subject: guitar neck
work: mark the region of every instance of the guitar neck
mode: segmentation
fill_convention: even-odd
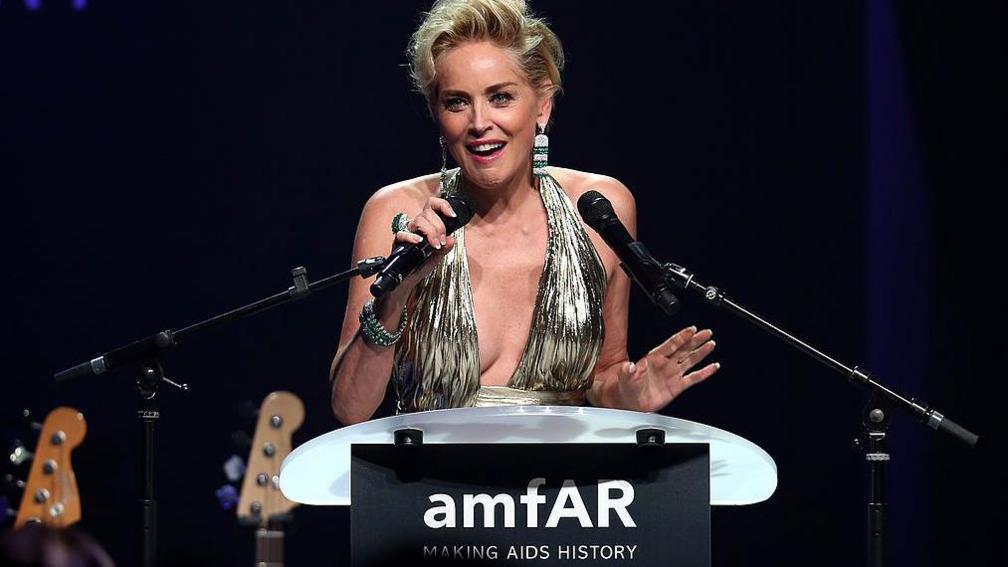
[[[284,532],[282,528],[273,528],[261,527],[256,529],[255,535],[256,541],[255,567],[283,567],[283,548]]]

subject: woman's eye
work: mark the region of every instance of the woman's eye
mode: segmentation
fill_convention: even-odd
[[[443,104],[445,109],[450,110],[459,110],[465,106],[465,100],[460,97],[453,97],[444,100]]]
[[[492,103],[499,104],[504,104],[508,103],[513,100],[513,96],[509,93],[505,92],[499,92],[493,94],[490,99]]]

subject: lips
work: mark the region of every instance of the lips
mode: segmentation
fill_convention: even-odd
[[[473,157],[476,161],[484,163],[494,159],[500,155],[506,145],[506,142],[495,140],[482,140],[466,144],[466,149]]]

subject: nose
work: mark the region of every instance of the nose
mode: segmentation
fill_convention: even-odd
[[[484,103],[478,103],[473,105],[473,110],[471,120],[469,127],[471,136],[478,137],[487,132],[492,126],[489,109],[487,109]]]

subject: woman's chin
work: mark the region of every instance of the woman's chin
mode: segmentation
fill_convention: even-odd
[[[464,176],[468,182],[485,189],[492,189],[507,185],[510,179],[514,179],[516,172],[506,170],[496,164],[491,165],[473,164],[467,164],[463,169]]]

